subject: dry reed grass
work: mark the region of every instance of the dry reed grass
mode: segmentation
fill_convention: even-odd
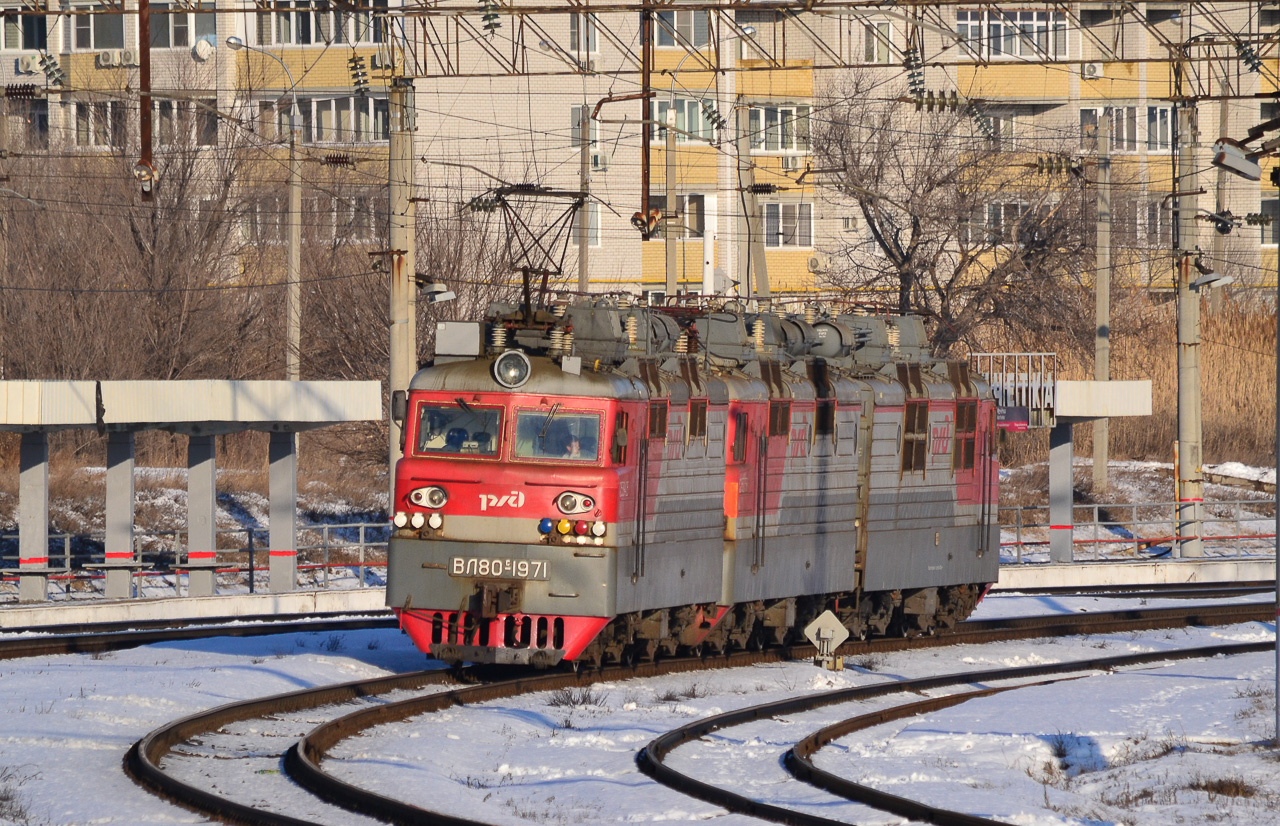
[[[1274,456],[1275,342],[1275,315],[1273,307],[1245,297],[1224,302],[1220,310],[1210,311],[1206,303],[1202,319],[1202,414],[1205,464],[1233,461],[1268,467]],[[1177,433],[1177,356],[1175,307],[1173,301],[1143,297],[1127,299],[1118,310],[1131,316],[1127,323],[1116,323],[1112,341],[1111,378],[1152,381],[1152,416],[1112,420],[1109,430],[1110,458],[1172,462]],[[1042,431],[1003,436],[1000,447],[1001,462],[1010,467],[1045,460],[1048,453],[1048,434]],[[1065,354],[1059,358],[1059,377],[1073,379],[1092,378],[1092,360]],[[1075,454],[1092,455],[1092,426],[1075,428]]]

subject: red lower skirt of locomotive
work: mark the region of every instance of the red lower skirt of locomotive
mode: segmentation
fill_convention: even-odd
[[[508,664],[552,665],[561,660],[575,660],[612,618],[553,615],[499,614],[490,619],[479,618],[466,612],[397,609],[400,625],[419,649],[440,660],[451,663],[469,662]]]

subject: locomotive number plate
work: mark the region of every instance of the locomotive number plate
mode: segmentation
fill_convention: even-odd
[[[449,570],[450,576],[461,577],[489,577],[541,581],[548,580],[549,560],[471,557],[451,557]]]

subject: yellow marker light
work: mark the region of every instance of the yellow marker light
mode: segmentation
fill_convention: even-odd
[[[567,519],[561,519],[557,525],[557,529],[560,534],[569,534],[573,528],[573,523]]]

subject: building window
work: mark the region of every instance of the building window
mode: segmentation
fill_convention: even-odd
[[[76,15],[73,19],[73,26],[69,27],[72,38],[72,50],[92,50],[121,49],[125,47],[124,28],[124,15],[112,13],[113,9],[107,6],[99,4],[90,6],[76,6],[75,11],[91,11],[97,13]]]
[[[197,101],[180,101],[162,100],[154,103],[153,136],[158,145],[216,146],[218,130],[215,98]]]
[[[987,208],[987,217],[988,239],[994,243],[1011,243],[1017,233],[1019,223],[1024,215],[1028,212],[1028,205],[1018,202],[1005,202],[1003,203],[988,203]]]
[[[993,149],[1001,149],[1008,150],[1013,148],[1015,133],[1015,119],[1010,115],[989,114],[988,118],[992,129],[991,135],[986,138],[988,146]]]
[[[1166,152],[1171,150],[1171,128],[1173,111],[1171,107],[1165,106],[1148,106],[1147,111],[1147,152]]]
[[[342,96],[297,98],[299,140],[303,143],[369,143],[389,140],[389,122],[388,103],[386,97],[346,95]],[[281,140],[288,139],[290,110],[287,104],[278,107],[272,102],[262,100],[259,104],[261,114],[266,121],[274,112],[275,136]],[[262,127],[264,136],[270,138],[269,131],[265,122]]]
[[[12,13],[4,15],[4,49],[9,50],[47,50],[47,18],[43,16],[31,15],[20,15]]]
[[[569,48],[571,52],[580,53],[594,53],[598,51],[597,44],[597,32],[595,16],[590,14],[570,14],[569,19],[570,26],[569,41]]]
[[[31,100],[18,100],[10,99],[9,104],[9,126],[13,127],[16,121],[19,127],[21,138],[27,148],[38,149],[47,149],[49,145],[49,105],[47,99]],[[10,136],[14,131],[10,127]]]
[[[583,137],[581,133],[581,124],[584,108],[588,113],[588,139],[592,147],[598,146],[599,136],[599,121],[589,118],[591,107],[581,106],[572,106],[570,115],[571,133],[571,145],[576,148],[583,145]]]
[[[657,13],[653,18],[657,47],[690,47],[696,49],[706,48],[710,40],[708,12],[703,11],[666,11]]]
[[[891,46],[892,42],[892,27],[890,22],[867,22],[864,27],[864,63],[886,64],[894,62]]]
[[[151,3],[150,39],[152,48],[190,48],[197,40],[203,40],[214,46],[218,44],[213,0],[204,0],[196,5],[197,10],[193,12],[184,7],[166,3]]]
[[[259,45],[289,45],[383,43],[387,41],[385,15],[389,0],[372,0],[367,4],[359,4],[372,11],[351,11],[336,8],[327,0],[279,0],[274,4],[275,14],[257,14],[257,36]]]
[[[600,205],[596,203],[587,203],[574,212],[568,243],[577,246],[580,221],[585,210],[588,217],[587,231],[589,247],[600,247],[600,229],[599,225],[600,215]]]
[[[778,204],[762,204],[760,210],[761,220],[766,247],[798,247],[803,248],[812,246],[812,204]]]
[[[1096,151],[1098,147],[1098,129],[1099,117],[1108,117],[1111,133],[1111,152],[1136,152],[1138,147],[1137,128],[1138,122],[1137,107],[1127,107],[1109,107],[1101,109],[1094,107],[1081,108],[1080,113],[1081,135],[1081,149]]]
[[[1171,225],[1172,215],[1162,197],[1156,197],[1146,202],[1145,231],[1147,243],[1150,247],[1163,248],[1170,246],[1172,242],[1172,229]]]
[[[677,98],[674,103],[676,115],[676,143],[683,143],[691,140],[689,134],[708,141],[715,139],[715,125],[711,116],[715,114],[715,102],[711,101]],[[666,132],[667,114],[672,105],[669,100],[658,100],[651,104],[651,117],[654,121],[653,134],[655,140],[665,140]]]
[[[997,9],[967,10],[957,10],[957,33],[967,51],[980,58],[1065,58],[1067,54],[1066,18],[1062,12],[1038,11],[1006,11]]]
[[[79,102],[74,104],[75,128],[76,145],[82,147],[124,147],[126,133],[125,107],[122,101],[106,101],[104,102]]]
[[[705,194],[683,194],[677,196],[677,223],[673,230],[677,239],[701,239],[705,231]],[[650,206],[666,212],[666,194],[660,190],[650,191]],[[657,228],[648,236],[648,240],[660,240],[664,238],[665,222],[659,222]]]
[[[808,152],[810,148],[810,125],[809,120],[810,106],[802,104],[752,107],[749,111],[749,132],[752,151],[768,152]]]

